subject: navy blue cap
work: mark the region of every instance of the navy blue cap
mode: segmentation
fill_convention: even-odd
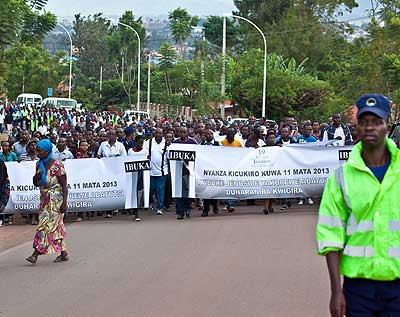
[[[389,118],[391,110],[391,103],[389,99],[385,96],[377,94],[369,94],[361,97],[356,101],[356,106],[358,107],[357,118],[359,118],[362,114],[367,113],[372,113],[381,118],[386,120]]]
[[[129,134],[135,133],[134,132],[134,131],[132,127],[130,126],[129,126],[124,129],[124,133],[128,135]]]

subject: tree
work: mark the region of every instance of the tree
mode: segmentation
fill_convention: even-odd
[[[131,103],[131,91],[138,79],[134,70],[138,67],[137,63],[138,45],[138,40],[136,34],[126,26],[117,24],[119,25],[114,27],[111,34],[107,39],[110,53],[110,60],[112,63],[115,71],[118,75],[128,98],[129,106]],[[146,30],[143,26],[141,16],[136,20],[133,11],[126,11],[119,20],[121,22],[132,27],[139,35],[142,44],[141,49],[144,47],[146,38]]]
[[[182,58],[184,57],[183,50],[183,43],[190,35],[193,27],[197,26],[199,19],[197,16],[192,16],[188,13],[186,9],[183,9],[179,7],[178,8],[169,13],[170,29],[175,42],[179,45],[181,53]]]
[[[261,1],[259,0],[234,0],[234,4],[238,10],[235,14],[251,19],[256,25],[262,26],[265,24],[273,24],[278,22],[284,18],[287,12],[291,6],[291,2],[294,4],[295,1],[293,2],[289,0]]]
[[[24,43],[32,45],[35,45],[41,41],[47,32],[51,30],[56,25],[56,19],[55,15],[48,12],[42,13],[38,12],[46,5],[47,1],[45,0],[2,0],[0,3],[0,92],[3,91],[3,86],[7,70],[7,65],[5,62],[5,54],[7,49],[12,45],[16,43]]]
[[[327,47],[331,48],[334,41],[343,36],[347,26],[334,23],[337,15],[341,14],[343,10],[350,10],[358,5],[355,0],[339,0],[335,1],[317,0],[306,1],[304,0],[292,0],[294,1],[282,0],[271,1],[265,0],[260,1],[250,0],[235,0],[234,2],[238,10],[236,14],[249,19],[259,26],[267,36],[268,50],[289,58],[293,57],[299,62],[307,58],[308,62],[307,65],[313,73],[319,71],[318,66],[329,56],[330,51]],[[246,34],[244,44],[245,48],[262,47],[261,37],[248,22],[240,21],[241,33]]]
[[[220,53],[222,46],[223,36],[222,32],[223,28],[223,17],[217,16],[209,16],[205,21],[203,25],[205,37],[207,41],[209,41],[212,45],[216,47]],[[238,25],[234,23],[231,19],[227,19],[226,29],[227,43],[227,48],[235,47],[238,43],[238,39],[240,32]]]
[[[328,83],[319,80],[307,73],[304,67],[305,60],[302,64],[297,64],[293,58],[287,59],[282,56],[275,54],[270,54],[268,58],[267,70],[268,78],[267,103],[267,116],[274,118],[278,118],[287,115],[292,115],[295,113],[311,107],[317,107],[325,104],[329,99],[333,90]],[[258,115],[261,113],[262,96],[263,67],[263,63],[257,61],[262,61],[263,57],[263,52],[257,48],[246,52],[236,60],[231,60],[230,65],[230,83],[233,101],[238,103],[242,107],[253,114]]]
[[[159,64],[161,69],[164,70],[172,68],[175,63],[176,63],[177,53],[174,47],[168,42],[164,42],[161,46],[159,50],[159,54],[161,55],[160,62]]]
[[[57,85],[63,78],[67,72],[68,66],[64,66],[58,62],[60,55],[53,57],[39,45],[34,46],[18,43],[5,52],[5,60],[8,65],[6,76],[5,86],[11,99],[16,98],[23,90],[27,92],[38,93],[46,96],[48,87],[52,87],[56,91]]]
[[[168,42],[164,42],[160,48],[159,53],[161,56],[159,66],[160,69],[162,74],[160,74],[160,75],[164,74],[165,80],[165,85],[167,92],[168,96],[172,93],[171,90],[171,86],[169,77],[169,73],[170,69],[172,69],[176,62],[177,54],[177,53],[174,47]]]
[[[75,20],[73,23],[73,27],[74,31],[72,40],[74,45],[78,51],[78,58],[77,66],[80,70],[80,76],[77,76],[76,81],[78,86],[82,82],[89,83],[86,78],[96,79],[92,83],[92,89],[94,89],[96,83],[100,76],[100,67],[102,66],[107,70],[103,75],[106,80],[108,78],[113,75],[110,72],[112,68],[108,62],[108,48],[106,40],[107,36],[109,33],[109,26],[110,22],[107,19],[103,18],[101,13],[98,13],[92,16],[84,17],[79,14],[75,15]]]

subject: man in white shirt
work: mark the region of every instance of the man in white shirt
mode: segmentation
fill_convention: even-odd
[[[117,139],[116,130],[112,129],[111,128],[108,132],[107,130],[107,136],[108,140],[102,142],[98,150],[98,154],[97,157],[99,158],[106,157],[110,157],[127,156],[127,153],[125,148],[123,144],[117,141]],[[107,211],[105,217],[106,218],[112,218],[112,211]]]
[[[38,130],[42,135],[46,136],[48,133],[48,129],[46,123],[43,121],[41,121],[39,125]]]
[[[112,129],[107,132],[107,136],[108,140],[101,143],[101,144],[98,150],[98,156],[99,158],[104,157],[112,157],[123,156],[127,156],[127,154],[125,148],[123,144],[117,141],[116,130]]]
[[[20,158],[23,154],[27,152],[26,148],[28,143],[30,139],[29,132],[25,129],[21,131],[21,140],[18,142],[14,144],[14,150],[18,158]]]
[[[61,137],[60,137],[57,143],[57,148],[56,146],[55,150],[53,146],[53,157],[55,160],[59,160],[63,161],[67,159],[73,159],[74,157],[72,153],[67,149],[67,142],[65,138]]]
[[[348,127],[341,122],[341,115],[338,113],[332,115],[332,123],[324,132],[323,137],[323,141],[333,140],[337,140],[340,142],[338,142],[340,146],[347,145],[351,145],[352,143],[352,139],[350,131]]]
[[[0,105],[1,109],[0,110],[0,133],[3,133],[4,129],[4,121],[5,117],[3,105]]]
[[[144,145],[144,149],[148,154],[148,158],[150,161],[150,198],[151,200],[154,192],[156,192],[157,198],[157,214],[162,215],[162,210],[164,206],[165,188],[168,172],[168,154],[167,145],[165,140],[162,136],[162,129],[158,128],[153,132],[153,138],[149,139]]]

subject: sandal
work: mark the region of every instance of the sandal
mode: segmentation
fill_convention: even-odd
[[[37,257],[32,256],[28,256],[30,257],[26,258],[26,261],[30,262],[32,264],[36,264],[37,260]]]
[[[57,262],[55,263],[59,262],[68,261],[69,259],[69,258],[68,254],[64,255],[60,255],[52,262]]]

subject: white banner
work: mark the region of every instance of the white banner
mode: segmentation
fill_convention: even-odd
[[[66,169],[68,184],[68,212],[79,212],[137,208],[147,208],[149,204],[150,180],[150,164],[145,155],[139,155],[113,158],[67,160],[63,162]],[[36,162],[6,163],[11,185],[11,195],[4,213],[20,213],[37,212],[39,207],[39,189],[33,185],[32,180],[35,170]]]
[[[281,147],[243,148],[173,144],[170,149],[171,169],[176,174],[172,173],[173,191],[173,197],[182,197],[210,199],[230,199],[234,200],[280,198],[314,197],[321,196],[328,176],[346,161],[351,150],[351,146],[346,147],[295,145]]]

